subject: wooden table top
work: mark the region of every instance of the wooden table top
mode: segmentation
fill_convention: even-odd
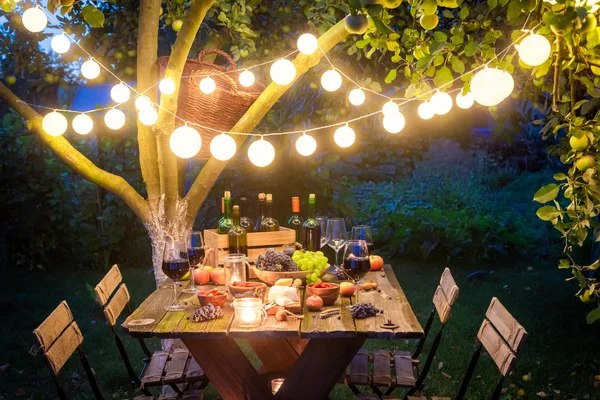
[[[339,319],[335,316],[324,319],[318,318],[318,313],[310,312],[303,306],[303,318],[289,317],[287,321],[277,322],[273,316],[269,316],[259,328],[243,328],[233,322],[234,310],[230,304],[225,305],[223,318],[204,322],[195,322],[190,318],[199,306],[196,294],[181,293],[178,300],[187,302],[190,306],[186,311],[168,312],[163,308],[173,297],[173,288],[166,285],[153,292],[122,324],[123,329],[129,334],[136,337],[187,338],[191,339],[246,338],[291,337],[307,339],[363,336],[369,338],[421,338],[423,331],[394,274],[391,266],[385,265],[382,271],[368,273],[366,279],[378,283],[378,290],[370,291],[359,291],[358,302],[369,302],[378,308],[384,310],[384,314],[364,319],[353,319],[346,307],[356,302],[356,297],[340,297],[333,306],[326,307],[322,309],[341,308],[341,315]],[[389,319],[399,327],[391,330],[380,327]],[[184,281],[183,288],[191,283]],[[301,296],[303,301],[304,294],[302,289]]]

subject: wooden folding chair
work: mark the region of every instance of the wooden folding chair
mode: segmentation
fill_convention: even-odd
[[[422,388],[424,380],[429,372],[441,340],[443,333],[444,327],[450,318],[452,307],[458,297],[459,290],[449,269],[445,268],[440,278],[440,282],[433,296],[433,306],[425,326],[424,335],[420,340],[413,354],[407,351],[396,351],[392,353],[389,349],[376,349],[372,355],[365,349],[361,349],[353,359],[348,372],[344,378],[353,392],[357,395],[361,394],[357,386],[370,386],[377,397],[388,395],[396,388],[409,388],[413,389]],[[438,316],[441,324],[422,369],[418,358],[422,351],[433,324],[436,315]]]
[[[51,377],[57,389],[58,397],[62,400],[69,400],[58,380],[58,375],[69,358],[77,351],[86,376],[95,398],[99,400],[103,399],[93,372],[82,348],[83,336],[77,324],[67,303],[63,301],[33,332],[45,357]],[[189,392],[160,395],[159,400],[173,400],[177,399],[196,400],[202,400],[202,390],[191,391]],[[137,396],[134,400],[152,400],[153,396]]]
[[[200,382],[200,390],[209,383],[203,371],[196,361],[190,354],[188,350],[180,348],[174,349],[169,352],[162,351],[150,352],[144,340],[140,337],[138,341],[145,356],[144,366],[139,377],[135,372],[119,334],[115,326],[118,319],[125,310],[130,314],[133,308],[127,287],[122,281],[122,275],[116,263],[94,289],[98,303],[103,307],[103,311],[111,330],[119,353],[133,384],[141,389],[143,393],[149,395],[147,387],[158,387],[169,384],[176,392],[182,392],[177,385],[185,383],[187,385],[183,391],[188,390],[193,383]]]

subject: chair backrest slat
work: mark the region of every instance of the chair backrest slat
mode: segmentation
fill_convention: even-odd
[[[445,268],[441,276],[440,281],[440,285],[442,288],[450,306],[453,306],[458,297],[459,293],[459,289],[453,277],[449,268]]]
[[[494,297],[491,302],[486,314],[487,319],[491,322],[494,327],[500,334],[515,353],[518,350],[527,335],[527,333],[524,328],[508,311],[501,303],[498,299]]]
[[[433,298],[433,302],[441,322],[446,323],[449,319],[451,312],[451,306],[448,301],[441,286],[438,285]]]
[[[104,308],[104,313],[109,323],[113,326],[115,325],[117,320],[125,308],[130,299],[130,295],[127,288],[125,284],[121,284],[114,295],[109,302]]]
[[[76,322],[74,320],[45,353],[54,374],[58,374],[66,362],[73,354],[78,347],[83,341],[83,336]]]
[[[97,299],[98,303],[102,306],[106,305],[111,295],[119,285],[122,281],[122,276],[117,264],[115,264],[98,284],[94,289]]]
[[[484,320],[481,326],[477,336],[480,341],[492,358],[498,367],[502,375],[505,376],[509,373],[514,365],[516,358],[515,354],[501,336],[494,328],[489,320]]]
[[[65,301],[64,301],[59,304],[59,306],[33,331],[40,345],[44,351],[47,351],[58,338],[61,334],[73,320],[73,316],[69,307]]]

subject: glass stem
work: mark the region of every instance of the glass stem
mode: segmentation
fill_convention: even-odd
[[[339,259],[338,252],[339,254],[339,249],[336,249],[335,252],[335,267],[338,268],[339,268]]]
[[[178,283],[179,282],[175,281],[173,286],[174,288],[174,296],[173,305],[175,305],[177,300],[177,287]]]

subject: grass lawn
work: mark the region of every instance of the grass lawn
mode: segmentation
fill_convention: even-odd
[[[495,272],[482,281],[465,282],[465,276],[474,270],[458,266],[451,268],[461,290],[427,384],[429,393],[437,395],[454,395],[474,349],[476,333],[492,296],[497,296],[527,331],[529,335],[518,358],[516,370],[508,380],[506,398],[541,398],[535,394],[543,391],[549,399],[600,399],[600,388],[594,388],[594,376],[600,374],[600,325],[590,326],[585,324],[586,307],[573,296],[574,284],[562,282],[565,277],[552,261],[547,265],[535,265],[532,271],[527,271],[527,266],[508,262],[495,267]],[[90,290],[106,271],[63,270],[53,272],[4,271],[0,299],[2,350],[0,354],[0,366],[10,364],[0,372],[0,399],[52,399],[57,397],[41,355],[32,356],[33,331],[62,299],[67,300],[84,335],[83,345],[106,399],[132,397],[137,392],[132,391],[108,328]],[[431,307],[432,295],[442,270],[441,265],[396,262],[392,262],[401,285],[423,325]],[[499,378],[490,358],[486,356],[481,359],[467,398],[483,399],[488,397]],[[61,373],[62,381],[73,399],[93,398],[75,357]],[[153,289],[154,281],[149,270],[127,269],[122,272],[136,305]],[[367,342],[367,348],[414,348],[415,343],[379,340]],[[331,399],[352,399],[351,392],[338,384]],[[141,358],[141,352],[135,341],[124,338],[134,360]],[[219,398],[209,386],[205,399]],[[158,347],[158,341],[152,341],[153,350]]]

